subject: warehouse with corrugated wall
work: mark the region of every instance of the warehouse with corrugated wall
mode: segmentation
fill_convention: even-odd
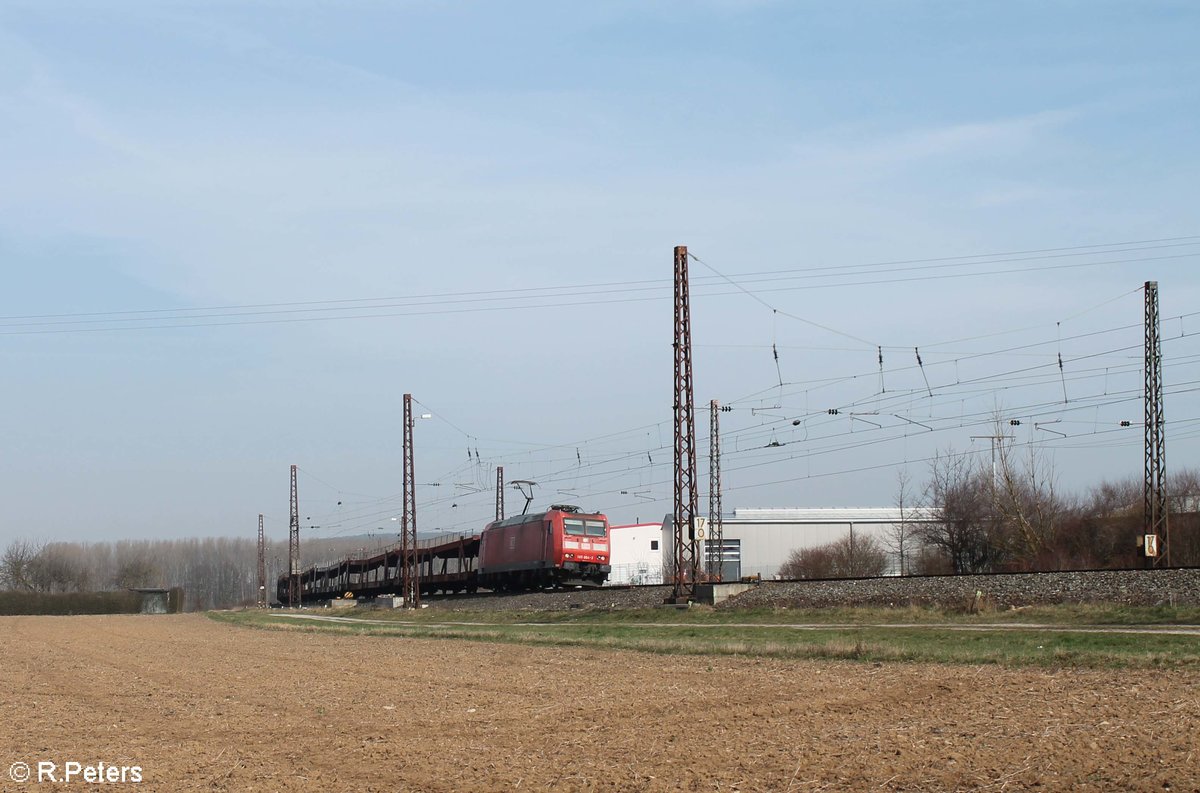
[[[889,507],[856,507],[852,508],[737,508],[723,517],[722,578],[727,581],[749,576],[774,578],[792,551],[830,544],[848,535],[875,538],[887,549],[890,532],[902,523],[916,525],[932,523],[935,518],[931,510]],[[611,553],[613,570],[609,583],[616,585],[663,582],[663,561],[672,559],[673,533],[670,515],[661,523],[611,527]],[[887,574],[899,574],[899,560],[894,555]],[[715,552],[709,546],[702,553]]]

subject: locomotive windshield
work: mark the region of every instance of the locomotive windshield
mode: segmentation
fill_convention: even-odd
[[[563,518],[564,530],[566,534],[574,536],[583,536],[602,537],[606,536],[606,525],[604,521],[576,519],[577,518]]]

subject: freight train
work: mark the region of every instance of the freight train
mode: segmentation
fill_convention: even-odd
[[[587,513],[572,505],[554,505],[544,512],[516,516],[491,522],[478,534],[419,541],[416,553],[420,591],[425,594],[486,590],[499,592],[571,586],[603,586],[611,570],[609,527],[605,514]],[[311,567],[297,574],[301,604],[350,595],[359,598],[403,592],[404,566],[401,548],[394,547],[370,557],[345,559],[330,565]],[[289,583],[287,575],[279,577],[276,594],[281,604],[289,605]]]

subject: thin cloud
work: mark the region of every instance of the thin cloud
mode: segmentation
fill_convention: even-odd
[[[855,134],[846,130],[830,131],[820,140],[800,144],[793,149],[792,160],[848,168],[856,172],[881,169],[887,170],[925,164],[929,161],[1017,152],[1034,146],[1079,118],[1079,112],[1071,109],[1045,111],[1017,117],[912,129],[889,134]]]

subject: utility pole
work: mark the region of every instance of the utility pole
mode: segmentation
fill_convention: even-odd
[[[1157,281],[1147,281],[1144,286],[1145,296],[1145,392],[1144,397],[1145,421],[1144,534],[1156,536],[1158,543],[1158,556],[1147,559],[1150,566],[1162,563],[1170,567],[1170,550],[1165,467],[1165,422],[1163,414],[1163,395],[1158,285]],[[1144,541],[1143,549],[1149,549],[1150,543]]]
[[[300,573],[300,526],[298,502],[297,477],[297,466],[293,464],[290,468],[290,520],[289,543],[289,572],[288,605],[292,608],[300,607],[302,600]]]
[[[673,582],[672,603],[685,603],[692,600],[697,576],[696,529],[697,497],[696,486],[696,452],[689,285],[688,276],[688,255],[686,246],[675,246],[674,253],[674,492]]]
[[[708,574],[710,579],[718,582],[722,580],[723,546],[722,494],[719,414],[721,410],[718,400],[711,400],[710,405],[710,447],[709,516],[706,543],[708,560]]]
[[[504,518],[505,508],[504,498],[503,475],[504,470],[503,466],[497,466],[496,473],[495,519],[499,521]]]
[[[969,436],[973,439],[988,439],[991,444],[991,465],[992,469],[991,486],[991,510],[990,519],[994,529],[999,521],[999,508],[997,494],[998,474],[996,454],[997,444],[1001,444],[1006,440],[1015,440],[1015,436],[1006,435],[996,433],[989,436]]]
[[[402,580],[404,601],[407,608],[415,608],[419,606],[420,591],[419,578],[419,556],[417,544],[414,459],[413,454],[413,431],[412,394],[403,394],[403,505],[401,525],[403,565],[404,569]]]
[[[258,517],[257,556],[257,607],[266,608],[268,604],[266,565],[265,555],[266,551],[264,527],[264,515],[260,513]]]
[[[997,442],[1001,443],[1006,440],[1015,440],[1015,436],[999,434],[995,434],[988,436],[970,436],[971,439],[986,439],[990,441],[991,445],[992,491],[993,489],[993,502],[995,499],[995,491],[998,480],[998,474],[996,454]]]

